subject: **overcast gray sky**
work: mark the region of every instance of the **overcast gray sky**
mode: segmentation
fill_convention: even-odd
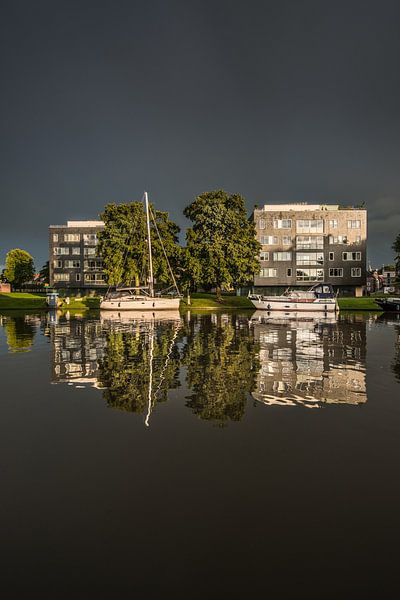
[[[400,112],[400,1],[279,0],[275,1],[139,1],[28,1],[2,1],[0,23],[1,67],[0,122],[0,265],[11,247],[22,247],[33,254],[39,268],[47,258],[47,226],[71,219],[95,218],[107,202],[137,200],[146,188],[157,208],[166,209],[183,228],[188,225],[181,211],[200,192],[221,187],[245,195],[249,210],[256,204],[305,201],[357,204],[365,201],[369,212],[369,258],[375,266],[392,260],[391,242],[400,230]]]

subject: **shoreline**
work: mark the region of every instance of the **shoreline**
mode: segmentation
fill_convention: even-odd
[[[184,312],[191,310],[207,311],[218,310],[244,310],[248,311],[252,310],[256,310],[247,297],[231,295],[223,296],[222,303],[217,301],[215,296],[211,294],[200,293],[196,293],[191,296],[191,302],[189,306],[185,298],[181,300],[180,310]],[[25,293],[15,293],[0,293],[0,310],[48,310],[45,297],[44,295]],[[359,298],[349,297],[338,298],[339,307],[340,311],[383,312],[379,306],[375,303],[373,297],[363,297]],[[63,311],[78,311],[99,310],[99,298],[94,296],[85,296],[81,298],[70,297],[70,304],[64,303],[59,309]]]

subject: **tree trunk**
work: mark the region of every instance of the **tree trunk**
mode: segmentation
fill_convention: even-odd
[[[217,302],[222,302],[222,293],[221,286],[222,285],[218,284],[216,286],[216,298]]]

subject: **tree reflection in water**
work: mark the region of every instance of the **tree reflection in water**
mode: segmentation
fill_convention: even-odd
[[[106,334],[106,344],[103,358],[99,362],[98,381],[103,390],[103,396],[109,406],[123,410],[140,413],[144,413],[152,409],[152,405],[157,402],[163,402],[167,400],[168,390],[180,386],[179,375],[180,357],[178,347],[175,343],[179,330],[180,321],[156,321],[150,319],[146,321],[133,321],[128,324],[113,322]],[[152,392],[149,399],[149,389]]]
[[[1,323],[4,328],[9,352],[29,352],[32,348],[37,327],[40,322],[40,318],[35,315],[23,314],[25,315],[9,316],[1,316]]]
[[[254,388],[259,365],[252,331],[249,326],[248,318],[235,315],[214,314],[190,319],[186,327],[186,342],[183,352],[183,363],[187,368],[187,385],[191,393],[188,397],[186,405],[201,419],[217,421],[220,425],[229,420],[240,421],[244,414],[248,395]]]

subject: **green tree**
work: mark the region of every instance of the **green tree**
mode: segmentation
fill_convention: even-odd
[[[400,234],[398,234],[392,246],[392,248],[396,254],[395,259],[396,263],[396,267],[399,268],[400,264]]]
[[[184,211],[185,216],[193,222],[193,227],[187,230],[187,249],[191,258],[190,268],[193,281],[204,286],[215,286],[218,300],[221,300],[221,292],[222,286],[238,286],[247,284],[259,269],[258,256],[260,245],[256,238],[255,225],[247,219],[244,198],[238,194],[230,194],[221,189],[204,193],[198,196]]]
[[[8,282],[17,287],[21,286],[24,283],[32,279],[34,275],[34,264],[32,256],[26,251],[19,249],[11,249],[6,256],[6,266],[4,274]]]
[[[99,233],[99,253],[103,260],[104,269],[109,285],[115,285],[122,284],[129,285],[134,281],[136,286],[145,282],[148,275],[148,252],[146,222],[143,203],[139,202],[132,202],[123,204],[108,204],[105,208],[104,212],[100,215],[105,224],[105,230]],[[153,263],[153,270],[155,282],[165,283],[172,282],[167,262],[158,236],[157,229],[161,237],[167,257],[173,270],[179,264],[181,250],[178,244],[179,227],[169,219],[168,213],[156,210],[150,205],[151,214],[155,217],[151,221],[151,232]]]
[[[40,276],[40,282],[43,283],[49,283],[49,261],[46,261],[46,262],[42,267],[39,274]]]

